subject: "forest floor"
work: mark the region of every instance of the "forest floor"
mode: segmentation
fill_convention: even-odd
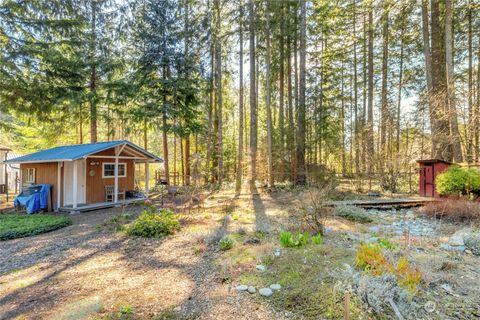
[[[174,235],[161,239],[132,238],[116,230],[117,226],[143,210],[142,205],[89,212],[72,216],[74,224],[63,229],[32,237],[0,242],[0,319],[313,319],[342,319],[347,308],[351,319],[394,318],[394,312],[388,303],[371,301],[374,297],[368,290],[355,288],[368,285],[370,280],[355,268],[355,258],[359,244],[372,238],[386,237],[398,246],[392,256],[405,255],[419,266],[422,273],[422,281],[415,293],[404,297],[393,297],[404,318],[443,319],[448,318],[471,319],[480,317],[480,258],[468,253],[445,250],[440,247],[454,232],[470,226],[432,222],[409,210],[388,212],[368,211],[374,220],[366,225],[334,217],[327,218],[327,232],[321,245],[309,244],[302,248],[281,248],[277,235],[281,230],[304,231],[301,212],[309,203],[312,194],[301,191],[235,195],[231,189],[204,195],[204,200],[192,209],[180,210],[182,229]],[[386,228],[408,218],[417,221],[419,234],[397,234]],[[236,241],[231,251],[220,251],[216,243],[226,233]],[[282,288],[267,298],[258,294],[258,290],[274,283],[281,284]],[[240,284],[254,286],[257,293],[240,292],[235,289]],[[383,310],[374,314],[371,305]],[[264,266],[266,270],[258,271],[258,265]]]

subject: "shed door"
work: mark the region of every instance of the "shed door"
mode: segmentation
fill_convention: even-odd
[[[424,169],[424,188],[425,192],[424,196],[427,197],[433,197],[434,195],[434,177],[433,166],[425,166]]]
[[[72,205],[73,201],[73,162],[69,161],[64,161],[64,205]],[[86,164],[85,160],[77,160],[77,204],[85,204],[86,202],[85,196],[86,172]]]

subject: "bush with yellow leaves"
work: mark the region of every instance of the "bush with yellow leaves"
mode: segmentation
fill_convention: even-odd
[[[386,273],[395,274],[399,285],[406,290],[412,293],[417,292],[417,285],[422,281],[422,274],[418,267],[413,267],[407,257],[403,256],[397,262],[396,266],[389,261],[382,252],[382,246],[377,243],[362,243],[357,251],[356,262],[357,267],[371,275],[380,276]]]

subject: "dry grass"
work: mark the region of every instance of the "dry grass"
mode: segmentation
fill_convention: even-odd
[[[445,199],[441,201],[437,202],[432,202],[428,203],[418,211],[430,217],[440,219],[444,219],[448,221],[455,222],[463,222],[480,221],[480,204],[477,202],[467,200],[460,198],[456,199]]]

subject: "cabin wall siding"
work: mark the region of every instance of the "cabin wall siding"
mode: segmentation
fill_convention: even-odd
[[[114,186],[114,178],[102,178],[103,163],[113,163],[115,159],[107,158],[87,158],[86,165],[86,202],[89,204],[100,202],[105,202],[105,186],[110,185]],[[126,163],[127,176],[123,178],[118,177],[119,191],[125,188],[125,191],[134,191],[135,167],[133,160],[127,159],[119,159],[119,163]],[[90,172],[93,170],[96,173],[91,177]],[[91,162],[100,163],[98,164],[91,165]]]
[[[53,162],[51,163],[42,163],[24,164],[20,164],[20,168],[22,173],[22,185],[26,185],[26,170],[32,168],[36,168],[36,177],[35,184],[49,184],[53,186],[52,190],[53,198],[52,208],[55,208],[57,203],[57,193],[59,189],[57,186],[57,180],[58,162]],[[50,198],[49,201],[50,204]]]

